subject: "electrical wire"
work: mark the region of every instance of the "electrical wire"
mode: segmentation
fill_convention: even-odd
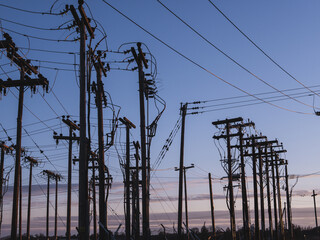
[[[159,0],[157,0],[159,3],[173,15],[178,19],[190,29],[205,41],[230,60],[237,65],[242,69],[266,85],[278,92],[282,94],[299,103],[309,107],[313,107],[314,106],[305,103],[287,95],[280,90],[261,78],[252,72],[247,68],[245,67],[229,55],[223,51],[206,38],[191,26],[182,19],[175,13],[171,10]]]
[[[220,77],[201,65],[172,47],[168,44],[137,23],[133,20],[120,11],[110,4],[105,0],[102,0],[103,2],[114,10],[128,20],[145,32],[152,37],[180,56],[199,68],[218,79],[228,85],[248,95],[268,104],[277,108],[283,110],[294,113],[310,115],[312,115],[315,113],[310,113],[306,112],[298,111],[283,107],[277,105],[269,102],[267,102],[252,94],[246,91],[235,85]]]
[[[319,93],[314,92],[314,91],[304,84],[298,80],[291,74],[286,70],[278,63],[268,54],[263,50],[250,38],[249,38],[247,34],[246,34],[232,21],[210,0],[208,0],[215,9],[230,23],[249,41],[272,62],[285,73],[291,78],[294,80],[306,89],[320,97]]]
[[[65,10],[62,12],[58,13],[42,12],[33,11],[24,9],[17,8],[12,6],[9,6],[4,4],[0,4],[1,7],[9,8],[12,9],[23,12],[35,14],[47,15],[51,15],[58,16],[62,15],[66,13],[66,10]]]

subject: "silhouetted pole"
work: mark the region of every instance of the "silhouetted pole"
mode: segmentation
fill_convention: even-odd
[[[189,232],[188,215],[188,205],[187,190],[186,173],[186,169],[194,168],[194,164],[191,164],[191,166],[185,167],[183,167],[184,175],[184,182],[185,198],[185,209],[186,223],[187,235],[187,239],[189,239]]]
[[[270,188],[269,171],[269,162],[267,154],[267,146],[265,149],[266,156],[265,165],[266,178],[267,194],[268,213],[269,225],[269,229],[270,239],[273,240],[273,225],[272,214],[271,203]]]
[[[257,163],[255,149],[255,144],[256,144],[254,136],[251,137],[252,141],[252,159],[253,177],[254,196],[254,204],[255,222],[255,239],[258,240],[260,239],[260,235],[259,218],[259,212],[258,201],[258,197],[257,178],[257,173],[256,169]]]
[[[126,155],[125,174],[125,178],[126,198],[126,217],[125,219],[126,223],[125,227],[126,231],[126,239],[129,240],[131,235],[130,232],[130,219],[131,215],[129,214],[131,213],[130,208],[130,128],[136,128],[136,126],[130,121],[125,117],[123,118],[119,118],[119,119],[126,127]]]
[[[58,202],[58,181],[56,176],[55,181],[55,222],[54,235],[54,239],[56,240],[57,238],[57,214],[58,204],[57,206]]]
[[[230,128],[235,126],[231,125],[231,123],[241,122],[244,120],[240,117],[239,118],[227,119],[225,120],[212,122],[212,124],[216,126],[218,125],[225,124],[225,135],[215,136],[212,138],[216,139],[225,138],[227,143],[227,162],[228,168],[227,172],[228,176],[228,182],[229,202],[230,224],[231,230],[232,240],[236,240],[236,235],[235,214],[234,198],[233,187],[233,164],[231,152],[231,137],[234,136],[239,136],[239,134],[230,134]]]
[[[245,166],[243,144],[243,138],[242,127],[245,126],[249,126],[254,124],[252,123],[248,123],[245,125],[240,125],[239,130],[239,147],[240,155],[241,167],[240,165],[241,171],[241,183],[242,201],[243,219],[245,238],[246,240],[250,240],[251,238],[249,223],[249,218],[248,203],[247,194],[246,183]]]
[[[100,52],[98,52],[98,61],[95,65],[97,76],[97,86],[96,101],[98,116],[98,131],[99,153],[99,222],[101,223],[99,226],[99,237],[104,240],[107,236],[101,225],[107,228],[107,211],[106,204],[107,206],[105,195],[105,173],[104,142],[103,119],[103,107],[102,103],[104,95],[104,92],[102,80],[102,72],[106,77],[106,73],[104,69],[100,60]]]
[[[20,86],[19,89],[19,96],[18,111],[17,124],[16,143],[16,147],[15,168],[14,180],[13,197],[12,217],[11,228],[11,238],[12,240],[16,240],[17,238],[17,225],[18,203],[19,196],[20,174],[20,169],[21,149],[21,145],[22,123],[23,104],[24,96],[24,86]],[[20,81],[24,80],[24,75],[25,75],[23,67],[22,67],[20,71]]]
[[[182,105],[181,106],[181,113],[182,117],[181,134],[180,153],[180,158],[179,177],[179,193],[178,212],[178,239],[181,240],[183,239],[182,234],[182,205],[183,185],[183,177],[184,157],[184,142],[185,126],[185,122],[187,107],[187,103]]]
[[[94,29],[91,28],[89,21],[86,15],[82,6],[84,0],[78,0],[79,4],[78,9],[81,15],[81,20],[72,4],[70,7],[71,12],[79,29],[80,35],[80,79],[79,83],[80,91],[79,98],[80,96],[80,107],[79,111],[80,119],[80,140],[79,163],[79,187],[79,202],[78,207],[79,211],[78,218],[78,224],[79,240],[85,240],[89,239],[89,214],[88,191],[88,141],[86,135],[86,124],[87,126],[86,117],[87,117],[86,110],[86,89],[87,85],[86,76],[86,44],[85,46],[86,38],[86,28],[92,40],[94,37]]]
[[[276,171],[277,189],[278,203],[279,219],[280,223],[280,233],[281,239],[284,239],[284,233],[283,218],[281,202],[281,190],[280,185],[279,168],[279,159],[278,155],[276,155],[276,159],[275,163]]]
[[[139,183],[139,163],[140,157],[139,152],[140,146],[138,141],[134,141],[133,144],[135,148],[136,152],[134,155],[136,162],[135,181],[133,184],[135,184],[135,206],[134,211],[135,221],[135,240],[139,240],[140,238],[140,201],[139,196],[140,198]]]
[[[315,220],[315,221],[317,232],[319,232],[318,227],[317,211],[316,204],[316,199],[314,198],[318,195],[315,193],[315,190],[313,190],[313,194],[311,196],[313,197],[314,205]]]
[[[209,183],[210,198],[211,214],[212,229],[213,233],[213,239],[216,240],[216,232],[215,225],[214,210],[213,193],[212,186],[211,173],[208,173]]]
[[[150,200],[149,191],[149,178],[148,174],[149,172],[148,168],[151,167],[147,165],[146,146],[146,141],[145,106],[144,102],[145,94],[145,76],[143,70],[143,66],[148,69],[148,65],[143,53],[141,50],[141,43],[136,43],[139,51],[139,56],[132,46],[131,51],[138,66],[139,76],[139,91],[140,113],[140,129],[141,145],[142,179],[142,218],[143,240],[149,240],[150,235],[149,212],[149,198]]]
[[[288,180],[288,172],[287,168],[288,162],[286,162],[285,167],[285,171],[286,189],[287,207],[287,215],[288,223],[289,239],[292,240],[294,239],[292,226],[291,205],[290,192]]]
[[[259,159],[259,173],[260,191],[260,203],[261,221],[261,239],[265,239],[265,222],[264,205],[264,192],[263,175],[263,166],[262,155],[261,146],[258,147]]]
[[[28,202],[27,219],[27,240],[31,239],[30,238],[30,226],[31,208],[31,199],[32,191],[31,193],[32,183],[32,172],[33,166],[38,164],[38,161],[31,157],[26,157],[26,158],[30,163],[29,181],[29,185]]]
[[[19,239],[22,240],[22,169],[20,164],[20,184],[19,191],[20,189],[19,198]]]
[[[10,150],[12,153],[13,148],[8,146],[3,143],[5,142],[0,142],[1,153],[0,170],[0,201],[1,213],[0,230],[0,237],[1,235],[1,228],[3,216],[3,179],[4,181],[3,176],[4,160],[5,152],[8,152]]]
[[[96,214],[97,216],[96,203],[96,183],[95,166],[95,161],[93,157],[92,159],[92,185],[93,203],[93,236],[94,240],[97,240],[97,219]]]
[[[50,178],[48,174],[47,190],[47,208],[46,223],[46,240],[50,239],[49,238],[49,204],[50,188]]]
[[[275,239],[278,240],[279,238],[278,223],[277,202],[276,197],[277,199],[276,190],[275,170],[274,163],[274,152],[272,146],[270,147],[271,155],[271,162],[272,176],[273,194],[273,204],[274,210],[275,228],[276,233],[275,235]]]
[[[68,159],[68,181],[67,186],[68,184],[67,201],[67,210],[66,235],[67,240],[70,240],[71,238],[71,199],[72,181],[72,138],[73,130],[71,126],[69,126],[69,140]]]

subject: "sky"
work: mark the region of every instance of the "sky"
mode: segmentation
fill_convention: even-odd
[[[242,117],[255,122],[257,132],[282,142],[287,152],[283,157],[288,160],[289,182],[290,187],[294,186],[292,199],[293,223],[308,226],[314,226],[312,191],[320,192],[318,184],[320,169],[318,158],[320,150],[317,146],[319,139],[319,118],[314,113],[320,106],[318,77],[320,60],[319,53],[320,28],[319,2],[314,0],[306,1],[227,1],[211,1],[266,54],[261,52],[219,13],[208,0],[194,1],[151,1],[141,0],[105,1],[135,22],[138,26],[120,14],[101,0],[93,0],[84,6],[93,26],[98,25],[95,38],[92,42],[93,47],[102,39],[97,49],[108,51],[104,60],[110,64],[111,69],[103,80],[109,106],[104,109],[105,133],[110,132],[110,125],[114,110],[121,117],[126,117],[138,127],[131,131],[131,140],[139,140],[138,71],[128,71],[136,65],[120,62],[132,58],[131,54],[122,54],[138,42],[143,42],[143,50],[152,54],[156,60],[156,83],[159,96],[166,101],[166,108],[158,123],[156,135],[153,139],[151,150],[151,165],[155,161],[179,117],[180,103],[202,101],[205,113],[186,116],[185,165],[195,164],[195,168],[187,170],[190,218],[190,225],[200,227],[205,223],[210,226],[209,214],[210,208],[207,176],[210,171],[214,176],[213,185],[218,227],[226,228],[229,224],[223,188],[227,182],[222,177],[227,176],[220,163],[221,158],[212,137],[218,131],[211,123],[219,119]],[[63,28],[71,24],[73,19],[70,12],[59,16],[38,14],[33,12],[61,12],[67,3],[77,5],[77,1],[29,1],[13,0],[9,2],[0,0],[1,32],[8,32],[20,50],[20,55],[30,59],[32,64],[39,67],[39,72],[49,80],[49,92],[45,94],[41,88],[34,95],[28,88],[25,92],[23,118],[22,144],[28,155],[37,158],[41,163],[33,172],[32,233],[45,232],[46,180],[42,173],[45,168],[59,173],[64,177],[59,184],[59,234],[65,233],[67,155],[67,142],[60,141],[57,146],[53,138],[53,131],[68,135],[68,129],[61,120],[61,115],[70,115],[73,120],[79,121],[79,89],[78,85],[79,41],[72,41],[80,36],[74,29],[50,30],[35,29],[27,26],[49,29]],[[178,172],[173,170],[179,163],[180,132],[178,132],[169,150],[151,179],[151,215],[153,232],[157,233],[162,223],[170,229],[177,219]],[[118,159],[124,157],[125,129],[119,125],[116,136],[116,144],[106,152],[106,161],[113,179],[108,208],[110,229],[114,231],[120,223],[124,224],[123,207],[123,178]],[[18,89],[10,89],[6,96],[2,95],[0,105],[2,110],[1,119],[0,139],[10,145],[6,132],[15,143]],[[5,194],[2,231],[3,236],[10,232],[14,158],[8,154],[5,159],[5,173],[8,178],[8,188]],[[0,79],[19,79],[18,68],[1,52]],[[77,224],[78,166],[73,165],[73,190],[72,225],[74,230]],[[92,93],[91,98],[91,134],[93,148],[97,147],[97,116]],[[26,219],[27,194],[29,171],[26,163],[22,173],[23,191],[23,218]],[[241,189],[236,189],[236,225],[241,228]],[[248,176],[247,182],[250,199],[250,209],[253,210],[252,185],[252,171],[248,162],[246,169]],[[161,104],[156,105],[150,100],[150,119],[154,118]],[[79,146],[73,143],[73,155],[78,156]],[[54,184],[49,198],[54,203]],[[270,56],[282,69],[265,56]],[[177,16],[190,26],[194,31],[178,19]],[[51,207],[50,216],[55,216]],[[92,80],[96,77],[93,69]],[[19,9],[13,9],[4,6],[11,6]]]

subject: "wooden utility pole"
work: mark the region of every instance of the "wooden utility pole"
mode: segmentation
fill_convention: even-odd
[[[49,240],[49,204],[50,202],[49,198],[50,194],[50,179],[54,179],[55,177],[55,173],[52,172],[48,170],[44,170],[43,173],[43,175],[47,175],[48,180],[47,181],[47,205],[46,222],[46,240]]]
[[[135,240],[139,240],[140,238],[140,200],[139,195],[140,197],[139,185],[140,187],[139,180],[139,169],[140,171],[139,163],[140,157],[139,153],[140,145],[138,141],[134,141],[133,144],[135,148],[136,151],[134,155],[136,161],[135,172],[135,178],[134,176],[135,181],[132,183],[136,186],[134,188],[135,190],[133,196],[134,202],[135,204],[133,206],[133,235],[135,236]]]
[[[142,209],[143,227],[142,225],[143,233],[143,240],[149,240],[150,236],[149,210],[149,198],[150,200],[149,191],[149,169],[150,165],[147,163],[146,148],[146,139],[145,108],[145,103],[144,105],[145,97],[145,77],[143,67],[148,68],[148,64],[145,58],[144,54],[141,49],[141,43],[137,43],[138,50],[139,54],[138,55],[133,47],[131,49],[132,54],[138,66],[139,76],[139,91],[140,113],[140,126],[141,148],[142,175]]]
[[[263,165],[262,154],[261,145],[258,146],[259,164],[259,175],[260,193],[260,203],[261,221],[261,239],[264,240],[265,238],[265,225],[264,202],[264,191],[263,174]]]
[[[97,212],[96,207],[96,177],[95,170],[96,168],[94,159],[91,160],[92,168],[92,175],[91,182],[92,192],[93,210],[93,236],[94,240],[96,240],[98,239],[97,234],[97,220],[96,216]]]
[[[275,168],[274,159],[274,151],[272,146],[270,146],[271,157],[271,161],[272,177],[273,195],[273,204],[274,212],[275,226],[275,230],[276,234],[275,235],[275,239],[277,240],[279,239],[278,222],[277,204],[276,186]]]
[[[243,120],[240,116],[239,118],[227,119],[225,120],[212,122],[212,124],[216,126],[224,124],[225,126],[225,135],[215,136],[212,138],[216,139],[225,138],[227,142],[227,155],[228,175],[228,182],[229,202],[230,222],[231,232],[232,236],[232,240],[236,240],[236,236],[235,215],[234,201],[233,184],[233,168],[231,150],[231,137],[234,136],[239,136],[239,133],[233,134],[230,133],[231,124],[234,123],[238,123],[243,121]]]
[[[266,177],[267,195],[268,212],[269,226],[269,231],[270,239],[273,240],[273,222],[272,217],[271,200],[270,184],[269,175],[269,159],[267,155],[267,145],[265,148],[265,156],[266,154],[265,163],[265,171]]]
[[[136,126],[130,121],[128,119],[124,117],[125,118],[119,118],[119,119],[126,127],[126,155],[125,174],[125,178],[126,198],[126,223],[125,227],[126,231],[126,240],[130,240],[131,236],[130,225],[131,227],[130,220],[131,216],[130,205],[130,129],[132,128],[136,128]]]
[[[280,185],[279,168],[279,157],[277,154],[276,157],[275,165],[276,171],[276,176],[277,188],[278,206],[279,215],[280,225],[280,238],[283,239],[285,238],[284,233],[283,217],[281,199],[281,190]]]
[[[54,239],[57,240],[57,223],[58,207],[58,181],[60,181],[61,177],[61,175],[57,174],[54,175],[55,183],[55,222],[54,235]]]
[[[5,153],[8,153],[13,151],[13,149],[12,147],[8,147],[4,142],[0,142],[1,153],[0,168],[0,206],[1,210],[0,217],[0,237],[1,235],[1,227],[2,223],[3,209],[3,175],[4,163],[4,159]]]
[[[287,167],[288,165],[288,161],[286,161],[285,164],[285,175],[286,187],[286,191],[287,209],[287,215],[288,223],[289,239],[292,240],[294,239],[293,232],[292,224],[291,207],[291,199],[289,186],[288,179],[288,171]]]
[[[86,79],[86,48],[85,44],[86,40],[86,28],[92,40],[94,37],[94,31],[91,27],[88,19],[82,6],[84,0],[79,0],[79,4],[78,9],[81,15],[81,20],[72,4],[70,7],[71,12],[79,29],[80,33],[80,79],[79,83],[80,87],[80,111],[79,109],[80,117],[80,140],[79,163],[79,187],[79,207],[78,223],[79,237],[80,240],[85,240],[89,239],[89,215],[88,192],[88,141],[86,135],[86,93],[87,82]]]
[[[22,240],[22,168],[20,164],[20,179],[19,196],[19,239]]]
[[[315,221],[317,232],[319,232],[318,227],[317,211],[316,204],[316,199],[314,198],[318,195],[315,193],[315,190],[313,190],[313,194],[311,196],[313,197],[314,205],[315,220]]]
[[[230,146],[232,147],[236,147],[239,149],[240,155],[240,160],[241,178],[241,182],[242,202],[242,209],[243,221],[244,235],[245,239],[249,240],[251,239],[250,228],[250,224],[249,213],[246,184],[245,163],[244,156],[243,135],[243,128],[248,127],[250,127],[256,125],[252,122],[246,122],[248,123],[243,123],[232,125],[231,124],[231,128],[236,128],[238,129],[239,139],[239,145],[237,146]]]
[[[33,166],[37,166],[38,165],[38,161],[35,159],[29,156],[28,156],[24,158],[26,159],[24,160],[29,161],[30,166],[29,179],[29,185],[28,202],[27,219],[27,240],[31,239],[30,238],[30,226],[31,208],[31,197],[32,193],[31,191],[32,185],[32,172]]]
[[[216,232],[215,223],[214,212],[214,208],[213,195],[212,184],[211,173],[208,173],[209,183],[210,198],[211,214],[212,229],[213,233],[213,240],[216,240]]]
[[[179,193],[178,198],[179,196],[178,203],[178,239],[181,240],[183,239],[182,232],[182,207],[183,203],[182,199],[183,193],[183,177],[184,157],[184,145],[185,125],[185,121],[187,109],[187,103],[186,103],[182,105],[181,106],[180,110],[182,118],[181,133],[180,151],[180,155],[179,174]]]
[[[18,206],[19,198],[20,176],[21,148],[21,138],[22,124],[23,104],[25,87],[29,86],[34,89],[37,85],[41,85],[47,89],[48,85],[48,81],[42,75],[38,73],[37,68],[33,66],[29,63],[30,61],[23,58],[17,53],[18,50],[9,34],[5,33],[3,35],[5,39],[0,41],[0,49],[5,48],[7,52],[7,57],[19,67],[20,73],[20,80],[15,80],[1,81],[0,86],[1,91],[8,87],[19,87],[19,93],[18,114],[17,121],[16,144],[15,171],[14,177],[13,200],[11,226],[11,240],[17,240],[17,235]],[[32,79],[24,74],[26,73],[29,75],[34,74],[38,74],[38,79]]]
[[[65,116],[62,116],[62,120],[69,128],[69,136],[67,136],[57,135],[55,132],[53,138],[55,139],[57,144],[59,140],[65,140],[69,141],[68,158],[68,179],[67,188],[68,186],[67,193],[67,212],[66,233],[66,239],[70,240],[71,236],[71,206],[72,176],[72,142],[76,140],[79,142],[80,138],[75,136],[73,131],[78,130],[79,132],[80,128],[76,123],[76,121],[71,121],[68,115],[65,119]]]
[[[256,155],[256,149],[255,151],[256,146],[255,137],[253,136],[251,137],[252,141],[252,159],[253,177],[254,195],[254,203],[255,221],[255,238],[256,240],[260,240],[260,236],[259,217],[259,213],[258,201],[258,197],[257,178],[257,173],[256,168],[257,164]]]
[[[187,222],[185,222],[187,237],[188,240],[189,238],[189,232],[188,215],[188,210],[187,191],[186,174],[186,170],[192,168],[194,168],[194,164],[191,164],[191,166],[186,166],[188,167],[183,166],[184,187],[185,199],[185,221]],[[180,173],[180,168],[175,168],[175,171],[179,171]]]
[[[106,71],[101,60],[101,53],[102,52],[98,51],[98,55],[95,60],[94,65],[96,70],[97,78],[97,86],[95,90],[96,98],[96,102],[98,117],[98,132],[99,154],[99,201],[99,236],[103,239],[107,238],[107,234],[104,230],[102,226],[104,226],[107,230],[107,204],[105,196],[105,173],[104,142],[103,119],[103,106],[102,102],[104,102],[105,107],[107,107],[107,103],[106,98],[104,93],[104,89],[102,79],[102,72],[105,78],[107,76]]]

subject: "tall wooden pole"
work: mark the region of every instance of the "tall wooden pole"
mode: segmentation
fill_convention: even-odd
[[[79,206],[79,213],[78,217],[79,231],[79,240],[85,240],[89,239],[89,217],[88,194],[88,146],[86,134],[86,85],[86,73],[85,75],[86,67],[86,61],[85,40],[86,36],[85,31],[84,19],[82,17],[79,24],[80,34],[80,95],[80,141],[79,164],[79,187]]]
[[[258,200],[258,196],[257,177],[257,172],[256,168],[257,164],[256,154],[256,150],[255,146],[256,142],[254,136],[252,136],[252,159],[253,177],[254,196],[254,204],[255,222],[255,238],[256,240],[260,240],[260,236],[259,217],[259,212]]]
[[[216,234],[215,223],[214,212],[214,208],[213,195],[212,184],[211,173],[209,173],[208,176],[209,180],[209,184],[210,198],[211,214],[212,229],[213,233],[213,240],[216,240]]]
[[[261,239],[264,240],[265,238],[265,225],[264,202],[264,191],[263,174],[263,168],[262,153],[261,146],[258,147],[259,159],[259,174],[260,192],[260,203],[261,221]]]
[[[292,224],[291,207],[291,203],[290,192],[288,180],[288,171],[287,167],[288,163],[286,163],[285,166],[285,172],[286,186],[286,190],[287,208],[287,212],[288,226],[289,236],[289,240],[293,240],[294,239],[293,232]]]
[[[276,186],[275,166],[274,161],[274,154],[273,149],[274,148],[270,147],[271,157],[271,161],[272,177],[273,195],[273,205],[274,209],[275,229],[275,239],[277,240],[279,239],[278,222],[277,204]]]
[[[269,227],[269,231],[270,239],[273,240],[273,224],[272,215],[271,202],[270,187],[269,170],[269,162],[267,154],[266,154],[265,165],[266,178],[267,194],[268,213]],[[267,148],[266,146],[265,150],[267,153]]]
[[[17,238],[17,230],[18,202],[19,196],[20,176],[20,171],[21,149],[21,145],[22,123],[23,106],[24,94],[24,87],[23,85],[19,87],[19,95],[18,112],[17,123],[16,142],[16,146],[15,167],[14,181],[13,196],[12,216],[11,227],[11,238],[12,240],[16,240]],[[21,67],[20,72],[20,80],[23,81],[25,77],[24,78],[25,75],[23,67]]]
[[[240,159],[241,163],[240,167],[241,171],[241,181],[242,201],[243,221],[245,235],[245,239],[247,240],[250,240],[251,238],[249,222],[249,212],[247,194],[246,182],[245,165],[244,157],[243,142],[243,136],[242,129],[241,125],[240,125],[238,133],[239,133],[239,143]]]
[[[181,105],[181,113],[182,117],[181,134],[180,152],[180,156],[179,175],[179,193],[178,212],[178,239],[181,240],[183,239],[182,234],[182,207],[183,183],[183,177],[184,157],[184,144],[185,124],[185,120],[187,108],[187,104],[183,104],[185,105]]]
[[[32,193],[31,195],[32,181],[32,174],[33,164],[30,160],[30,164],[29,181],[29,185],[28,200],[28,204],[27,221],[27,240],[31,239],[30,238],[30,224],[31,208],[31,197]]]
[[[276,176],[277,188],[278,206],[279,215],[280,227],[280,238],[283,239],[284,239],[284,232],[283,217],[281,199],[281,190],[280,185],[279,168],[279,158],[277,154],[276,157],[275,165],[276,169]]]
[[[69,140],[68,159],[68,179],[67,188],[68,186],[67,193],[67,213],[66,232],[66,236],[67,240],[70,240],[71,236],[71,201],[72,175],[72,139],[71,141],[73,131],[71,126],[69,126]]]

